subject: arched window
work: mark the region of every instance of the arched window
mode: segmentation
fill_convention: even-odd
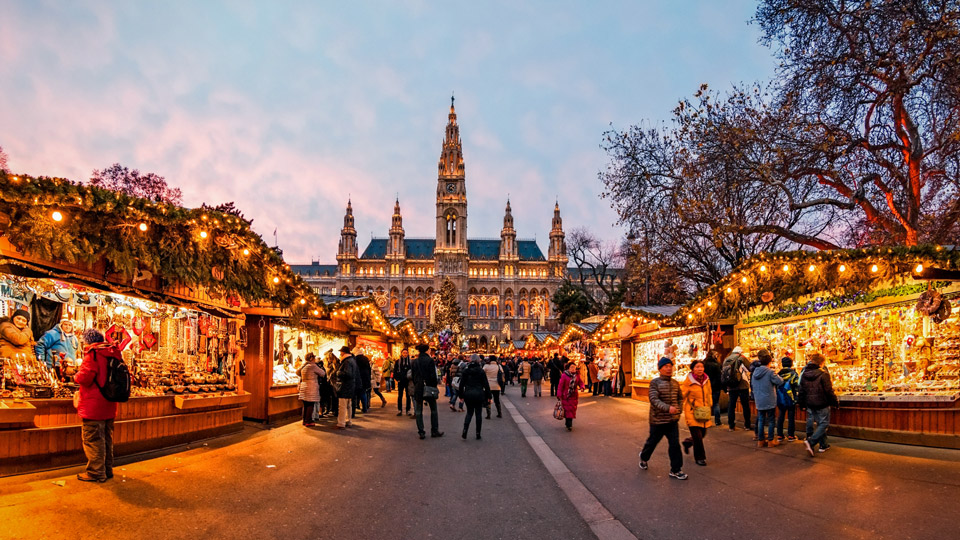
[[[494,304],[490,306],[490,317],[494,318],[498,317],[498,305]]]
[[[470,316],[476,316],[477,314],[477,308],[476,304],[471,303],[469,306],[469,312]]]
[[[485,305],[480,305],[480,311],[479,316],[485,318],[487,315],[487,306]]]
[[[425,304],[421,302],[422,303],[418,303],[417,307],[418,317],[425,317],[426,313],[425,312]]]
[[[518,317],[525,317],[526,308],[525,304],[521,303],[518,307],[517,314],[518,312]]]
[[[415,311],[414,313],[415,308],[413,303],[408,303],[407,306],[407,317],[414,317],[415,313]]]

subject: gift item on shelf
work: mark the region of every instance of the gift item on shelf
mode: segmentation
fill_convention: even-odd
[[[326,351],[330,350],[339,355],[338,350],[347,343],[346,336],[310,328],[296,328],[277,324],[274,328],[274,359],[272,377],[273,385],[283,385],[298,384],[300,380],[299,371],[307,354],[312,353],[321,359]]]
[[[634,348],[634,363],[633,378],[637,380],[649,380],[660,376],[657,367],[658,360],[665,356],[672,359],[674,363],[674,379],[683,380],[689,372],[691,362],[695,359],[702,359],[707,349],[707,332],[703,328],[692,329],[660,331],[647,336],[641,336]]]

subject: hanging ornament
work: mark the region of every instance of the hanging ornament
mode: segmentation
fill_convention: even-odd
[[[224,272],[221,266],[213,266],[211,269],[211,274],[214,279],[221,282],[224,278]]]
[[[771,291],[767,291],[762,294],[761,299],[764,303],[768,303],[773,300],[774,296],[774,295]]]

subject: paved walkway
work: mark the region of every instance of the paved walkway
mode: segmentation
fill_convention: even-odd
[[[483,441],[459,438],[464,414],[439,409],[444,438],[419,441],[413,419],[395,416],[396,407],[376,408],[353,429],[337,433],[327,424],[315,430],[292,424],[269,430],[248,427],[244,434],[215,440],[176,452],[129,461],[117,468],[117,479],[98,486],[75,481],[76,469],[0,479],[0,538],[231,538],[439,538],[446,539],[541,538],[756,538],[951,538],[957,535],[953,505],[960,497],[960,452],[835,439],[831,451],[812,460],[799,444],[757,451],[747,433],[712,429],[707,436],[708,467],[686,464],[690,479],[684,482],[668,478],[666,447],[658,448],[647,472],[637,470],[637,453],[647,433],[646,405],[626,399],[584,397],[572,433],[551,417],[553,398],[520,398],[517,387],[508,390],[503,419],[484,420]]]

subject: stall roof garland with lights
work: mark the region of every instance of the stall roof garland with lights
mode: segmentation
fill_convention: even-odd
[[[803,314],[810,310],[829,309],[855,302],[860,304],[882,296],[899,296],[921,292],[925,285],[903,285],[909,276],[923,277],[924,269],[957,270],[960,266],[960,252],[954,248],[925,245],[826,251],[801,251],[759,254],[747,260],[722,280],[705,289],[670,316],[647,312],[640,308],[620,308],[612,314],[597,332],[609,333],[615,329],[619,319],[626,316],[658,322],[662,326],[678,326],[733,319],[747,312],[751,307],[766,304],[780,311],[765,317],[772,318],[787,317],[790,313]],[[792,304],[805,297],[825,294],[829,297],[802,304]]]
[[[288,306],[295,315],[321,314],[326,308],[310,287],[290,270],[276,251],[268,247],[250,227],[250,222],[238,216],[205,209],[191,209],[135,197],[58,178],[10,175],[0,170],[0,230],[16,248],[48,260],[92,264],[102,259],[108,264],[108,271],[132,280],[146,271],[162,277],[165,281],[203,287],[214,294],[240,296],[248,302],[266,301],[279,306]]]

